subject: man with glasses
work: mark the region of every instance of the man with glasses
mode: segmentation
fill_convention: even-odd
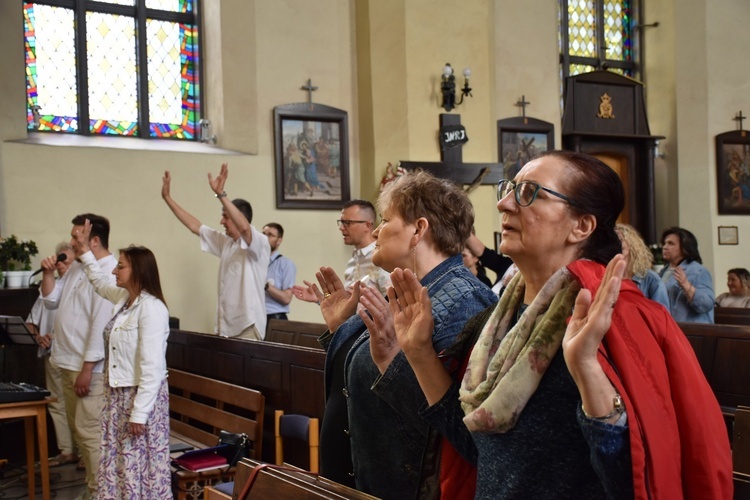
[[[292,298],[292,290],[296,277],[296,266],[288,257],[281,255],[278,249],[283,240],[284,230],[280,224],[272,222],[265,225],[262,232],[268,239],[271,250],[270,260],[265,287],[266,296],[265,300],[267,320],[276,319],[287,320]]]
[[[344,285],[348,289],[357,281],[376,287],[384,296],[390,284],[390,274],[372,263],[372,256],[375,246],[375,240],[372,234],[375,227],[376,215],[374,206],[367,200],[356,199],[345,203],[340,218],[337,223],[345,244],[355,248],[348,262],[344,275]],[[296,285],[293,289],[294,295],[299,299],[308,302],[318,302],[317,298],[311,287]]]
[[[371,263],[375,245],[375,240],[372,233],[376,225],[376,214],[374,206],[369,201],[356,199],[346,203],[341,213],[341,217],[337,222],[345,244],[355,247],[344,274],[344,284],[348,289],[357,281],[361,281],[365,284],[375,286],[385,295],[390,284],[390,278],[389,273]]]

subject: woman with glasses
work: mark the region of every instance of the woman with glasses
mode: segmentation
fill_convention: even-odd
[[[441,447],[436,431],[417,415],[424,401],[418,382],[398,346],[389,307],[385,299],[376,289],[356,282],[349,293],[332,268],[322,268],[317,277],[321,288],[313,287],[321,303],[321,311],[329,330],[320,340],[327,352],[325,375],[327,402],[321,430],[321,475],[345,482],[350,473],[358,490],[386,499],[437,499],[441,494],[437,467]],[[455,185],[424,172],[412,173],[400,177],[387,185],[376,203],[383,220],[373,232],[375,240],[373,263],[389,272],[396,268],[408,268],[432,299],[432,325],[427,342],[438,353],[454,343],[457,334],[469,318],[497,300],[496,296],[464,267],[461,252],[474,222],[474,212],[467,195]],[[457,498],[444,488],[442,498]]]
[[[395,269],[392,274],[393,292],[388,294],[398,341],[428,401],[421,415],[436,428],[467,458],[478,463],[476,498],[665,498],[732,498],[732,466],[727,436],[720,409],[686,338],[664,308],[644,298],[632,281],[623,280],[625,262],[614,224],[624,205],[624,189],[617,175],[600,160],[578,153],[552,150],[527,163],[514,179],[499,182],[497,208],[502,214],[502,252],[513,259],[519,270],[497,303],[470,320],[454,345],[442,353],[431,348],[432,300],[410,270]],[[463,381],[455,382],[443,368],[447,357],[468,364]]]

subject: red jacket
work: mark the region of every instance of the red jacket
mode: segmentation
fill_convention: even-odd
[[[717,400],[707,382],[690,344],[677,324],[662,306],[645,298],[631,280],[623,280],[620,294],[613,313],[612,324],[604,339],[599,354],[599,361],[608,377],[622,396],[628,416],[635,499],[731,499],[733,495],[732,461],[726,428]],[[605,271],[602,265],[590,261],[578,260],[567,267],[593,295],[598,288]]]

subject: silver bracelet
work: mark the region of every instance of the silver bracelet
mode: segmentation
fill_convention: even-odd
[[[613,399],[613,410],[609,414],[602,416],[593,416],[588,414],[582,403],[581,409],[585,417],[592,420],[604,421],[609,419],[616,415],[623,414],[624,408],[620,394],[616,392],[616,393]]]
[[[219,199],[227,197],[227,193],[224,191],[223,192],[219,194],[215,194],[215,197]]]

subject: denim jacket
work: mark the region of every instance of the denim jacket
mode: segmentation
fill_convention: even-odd
[[[426,402],[416,378],[403,353],[399,352],[382,376],[371,359],[369,335],[362,320],[356,315],[345,322],[334,334],[321,336],[321,343],[327,351],[325,382],[327,397],[330,390],[332,360],[340,346],[355,334],[358,338],[346,356],[345,369],[345,389],[355,477],[357,489],[385,499],[436,498],[440,495],[436,476],[438,459],[436,434],[417,413]],[[427,287],[431,299],[434,322],[433,345],[437,353],[451,345],[469,318],[497,301],[497,297],[464,267],[459,254],[440,263],[421,280],[422,285]]]
[[[706,268],[696,261],[688,262],[684,259],[679,265],[684,271],[688,280],[695,288],[695,292],[692,302],[688,301],[686,294],[672,274],[665,283],[670,303],[670,312],[676,322],[714,323],[714,292],[711,274]],[[664,276],[668,268],[666,266],[659,275]]]

